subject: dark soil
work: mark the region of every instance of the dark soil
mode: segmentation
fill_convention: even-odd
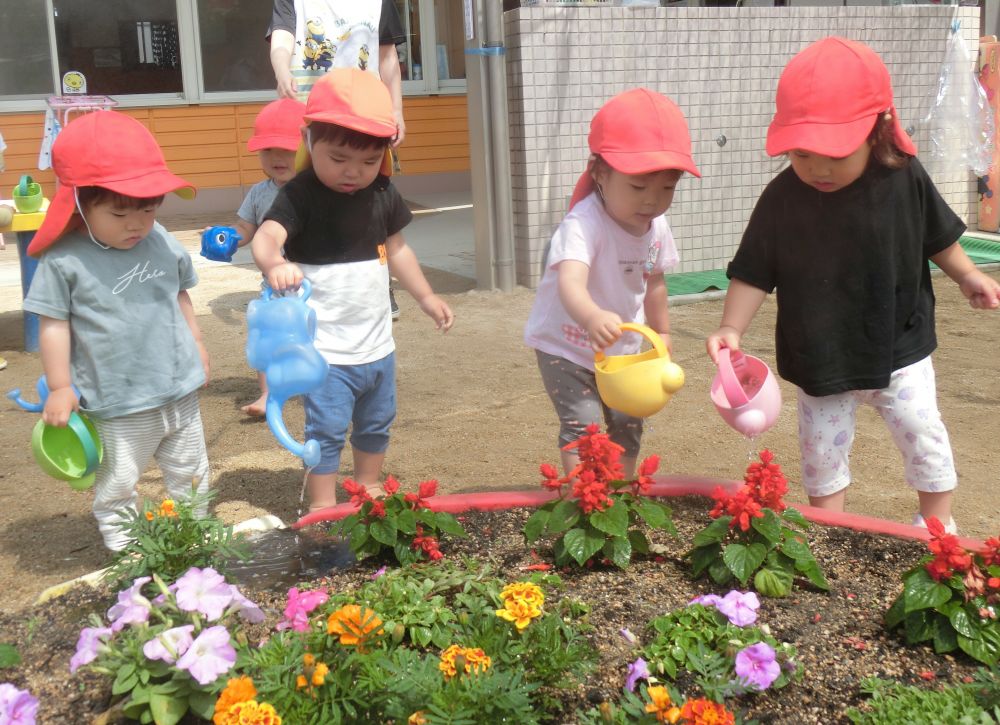
[[[883,631],[881,616],[901,589],[900,575],[926,552],[922,543],[817,526],[810,531],[810,546],[832,585],[829,593],[797,588],[787,599],[763,599],[758,622],[768,624],[776,638],[794,644],[805,667],[804,679],[779,691],[746,697],[731,705],[764,723],[846,723],[845,710],[862,702],[858,684],[863,677],[876,676],[928,686],[929,672],[939,684],[957,683],[976,669],[976,664],[964,656],[936,656],[929,647],[906,648],[898,638]],[[616,697],[623,685],[627,666],[637,655],[618,633],[625,626],[645,642],[644,625],[654,617],[686,604],[692,597],[712,590],[708,580],[691,581],[681,556],[696,531],[709,522],[707,500],[691,497],[670,501],[680,536],[675,540],[665,535],[656,543],[663,546],[663,555],[636,561],[628,570],[601,568],[562,571],[564,590],[547,596],[568,596],[590,604],[591,639],[600,656],[600,665],[579,690],[567,697],[566,714],[559,722],[573,723],[573,711]],[[68,665],[79,631],[91,611],[103,614],[113,601],[111,592],[78,587],[61,599],[13,613],[0,614],[3,639],[16,645],[24,661],[20,666],[3,672],[1,679],[28,689],[41,700],[39,723],[89,723],[110,705],[110,681],[91,674],[68,675]],[[469,555],[487,558],[503,579],[514,580],[526,576],[525,566],[547,560],[548,551],[542,546],[532,552],[524,546],[521,529],[531,511],[521,509],[499,512],[476,512],[460,517],[471,538],[444,541],[445,556]],[[347,569],[330,572],[323,582],[334,590],[349,589],[368,579],[379,564],[365,561]],[[280,618],[285,591],[257,591],[243,584],[246,595],[264,606],[270,627]]]

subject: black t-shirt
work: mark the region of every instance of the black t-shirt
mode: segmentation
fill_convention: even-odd
[[[390,236],[402,230],[412,220],[412,215],[396,188],[384,176],[368,187],[351,194],[335,192],[321,183],[312,168],[303,171],[281,188],[264,220],[274,220],[286,229],[288,236],[284,249],[285,257],[292,262],[317,265],[368,261],[379,257],[379,247]]]
[[[789,167],[768,184],[758,201],[727,275],[769,292],[777,290],[776,352],[779,374],[813,396],[887,387],[892,372],[927,356],[935,349],[934,302],[928,259],[958,241],[966,226],[943,200],[919,161],[913,157],[904,168],[893,170],[873,162],[859,180],[836,192],[822,192],[802,182]]]
[[[407,40],[397,8],[393,0],[382,0],[382,5],[379,26],[379,45],[399,45]],[[296,32],[296,14],[293,0],[274,0],[271,23],[264,38],[269,39],[273,30],[280,29],[286,30],[294,36]]]

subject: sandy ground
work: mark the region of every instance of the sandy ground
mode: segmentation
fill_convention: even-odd
[[[534,488],[538,483],[538,464],[558,461],[556,417],[540,383],[532,352],[520,340],[534,292],[520,287],[511,294],[474,291],[471,280],[435,270],[426,270],[433,287],[445,296],[458,317],[453,331],[439,335],[405,292],[398,295],[403,317],[393,326],[398,348],[399,410],[385,469],[407,485],[429,478],[439,479],[441,492]],[[297,519],[302,476],[298,461],[277,445],[264,422],[243,417],[238,408],[256,395],[256,380],[244,357],[246,303],[256,295],[259,277],[255,269],[223,265],[200,267],[201,283],[191,292],[212,359],[212,379],[200,397],[220,517],[230,524],[267,511],[287,522]],[[29,439],[36,417],[5,402],[1,418],[5,445],[0,448],[0,608],[11,610],[28,605],[46,587],[101,567],[108,559],[90,512],[91,496],[45,476],[32,460]],[[939,351],[935,354],[940,404],[950,433],[961,478],[954,513],[963,534],[978,537],[998,534],[1000,523],[997,379],[1000,315],[971,311],[951,281],[937,277]],[[714,369],[704,352],[703,339],[719,322],[723,303],[719,300],[674,306],[672,313],[676,361],[686,370],[687,383],[666,408],[648,421],[643,453],[662,456],[661,473],[740,478],[754,447],[724,424],[707,398]],[[848,509],[908,523],[916,507],[916,496],[903,482],[901,461],[882,422],[871,409],[861,411],[852,463],[854,478]],[[1,390],[21,387],[30,398],[42,369],[37,355],[21,353],[20,289],[3,286],[0,290],[0,352],[10,364],[0,375]],[[793,390],[783,382],[784,408],[777,424],[757,442],[774,450],[791,483],[791,500],[802,503]],[[773,362],[774,302],[767,301],[745,341],[747,350]],[[141,493],[153,497],[162,495],[159,472],[153,467],[141,480]],[[301,436],[302,406],[293,400],[285,412],[294,435]],[[177,233],[194,250],[196,234],[189,231]],[[192,222],[173,229],[199,228]]]

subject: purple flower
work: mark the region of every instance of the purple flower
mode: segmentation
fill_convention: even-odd
[[[744,686],[764,690],[772,684],[780,675],[781,667],[776,661],[775,651],[766,643],[760,642],[749,646],[738,652],[735,658],[735,672]]]
[[[384,575],[387,570],[387,566],[383,566],[376,571],[371,575],[372,581]]]
[[[236,660],[236,653],[230,642],[229,631],[223,626],[213,626],[201,632],[182,656],[176,662],[177,667],[186,671],[201,685],[212,684],[219,676],[229,672]]]
[[[633,633],[627,628],[623,628],[619,630],[620,635],[630,644],[635,644],[637,641],[637,639]]]
[[[152,604],[140,593],[144,584],[152,580],[149,576],[135,579],[132,586],[118,593],[118,603],[114,605],[108,610],[107,615],[112,625],[111,629],[115,632],[121,631],[128,624],[147,622]]]
[[[646,661],[640,657],[635,661],[629,665],[625,686],[630,692],[634,692],[637,683],[639,679],[648,680],[651,675]]]
[[[194,625],[185,625],[163,631],[158,635],[144,644],[143,652],[149,660],[161,660],[169,664],[173,664],[177,658],[184,654],[192,644],[192,633],[194,629]]]
[[[729,619],[730,623],[740,627],[746,626],[758,620],[756,611],[760,606],[760,602],[755,592],[743,593],[737,590],[732,590],[716,604],[716,608]]]
[[[298,632],[306,632],[309,628],[308,614],[318,606],[327,601],[328,595],[324,590],[314,590],[301,592],[295,587],[291,587],[288,593],[288,600],[284,613],[284,618],[275,628],[279,630],[291,629]]]
[[[112,636],[112,629],[103,627],[88,627],[81,630],[78,640],[76,652],[70,660],[70,674],[74,673],[81,667],[95,660],[105,646],[105,642]]]
[[[699,604],[706,607],[716,607],[722,600],[722,598],[715,594],[708,594],[696,597],[689,602],[689,604]]]
[[[176,581],[176,599],[178,607],[185,611],[195,611],[202,614],[210,621],[219,620],[226,608],[233,600],[233,587],[225,582],[224,577],[212,568],[201,569],[197,567],[193,567]]]
[[[265,617],[264,613],[259,606],[247,598],[239,591],[237,587],[232,587],[233,606],[234,610],[245,620],[252,623],[260,623],[264,621]]]
[[[1,683],[0,688],[0,723],[7,725],[35,725],[39,701],[26,690],[20,690],[10,683]]]

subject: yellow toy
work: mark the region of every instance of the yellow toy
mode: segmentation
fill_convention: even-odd
[[[619,327],[624,331],[635,331],[651,342],[652,348],[644,352],[630,355],[606,356],[600,352],[595,353],[595,377],[599,394],[606,405],[634,417],[643,418],[649,417],[663,408],[673,394],[684,385],[684,374],[680,366],[671,361],[668,351],[661,337],[649,327],[634,323],[624,323]]]

